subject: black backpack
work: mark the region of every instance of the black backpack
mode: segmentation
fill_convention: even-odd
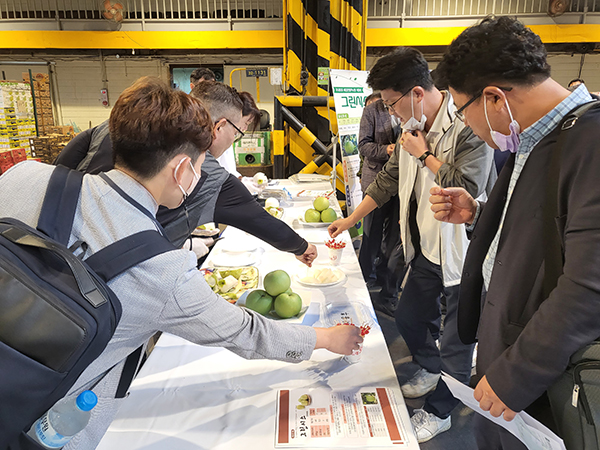
[[[33,423],[68,392],[82,373],[103,351],[113,335],[121,316],[121,305],[117,297],[106,284],[108,280],[145,260],[174,249],[173,245],[157,231],[142,231],[112,244],[83,261],[72,252],[86,243],[74,243],[75,250],[67,248],[84,174],[59,166],[52,173],[36,230],[13,218],[0,218],[0,449],[20,450],[41,448],[25,435]],[[128,357],[116,397],[124,397],[134,376],[142,349],[141,346]],[[154,219],[149,212],[119,189],[108,177],[101,175],[108,183],[137,208]]]

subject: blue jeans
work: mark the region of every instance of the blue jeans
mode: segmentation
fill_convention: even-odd
[[[444,287],[441,267],[431,262],[420,253],[411,261],[411,271],[400,297],[395,316],[397,327],[412,354],[414,362],[428,371],[434,373],[445,372],[467,385],[470,379],[474,345],[465,345],[459,339],[457,325],[457,315],[459,286]],[[442,419],[448,417],[459,401],[454,398],[444,382],[440,379],[434,392],[426,398],[424,409]],[[440,335],[440,325],[441,319],[440,298],[442,294],[445,296],[447,309],[440,349],[436,346],[435,341]]]

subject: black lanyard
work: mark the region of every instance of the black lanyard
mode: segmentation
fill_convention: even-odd
[[[154,222],[158,229],[161,234],[166,237],[165,231],[154,215],[153,215],[145,208],[135,200],[127,194],[108,177],[105,173],[101,173],[99,176],[112,188],[122,197],[132,205],[148,217]]]

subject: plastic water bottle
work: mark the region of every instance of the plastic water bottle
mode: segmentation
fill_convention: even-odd
[[[66,445],[71,439],[76,434],[85,428],[88,423],[92,409],[97,405],[97,396],[91,391],[87,390],[75,397],[64,398],[55,404],[52,408],[33,424],[32,428],[28,431],[28,436],[44,447],[50,449],[59,449]]]

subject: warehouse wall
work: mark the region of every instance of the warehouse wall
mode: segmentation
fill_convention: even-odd
[[[100,91],[103,86],[102,68],[98,58],[81,59],[55,59],[53,67],[56,76],[51,79],[54,83],[53,100],[56,107],[57,116],[54,120],[59,124],[76,123],[81,130],[98,124],[107,119],[110,113],[110,109],[122,91],[140,77],[146,75],[158,76],[169,80],[169,64],[163,59],[143,59],[125,58],[118,59],[112,58],[105,62],[110,104],[108,108],[102,106],[100,99]],[[581,55],[549,55],[549,61],[552,67],[552,77],[564,86],[578,75]],[[600,91],[600,54],[587,54],[581,75],[591,91]],[[48,65],[16,65],[0,64],[0,71],[4,71],[5,79],[20,80],[29,67],[34,73],[41,72],[48,73]],[[269,111],[273,121],[273,96],[282,94],[280,88],[271,86],[267,78],[260,78],[261,100],[259,107]],[[243,72],[241,89],[256,94],[255,78],[247,78]],[[228,84],[231,70],[238,67],[255,67],[255,64],[235,65],[224,65],[225,80]],[[376,63],[377,57],[368,57],[367,67],[371,68]],[[240,88],[239,74],[234,74],[233,87]],[[431,61],[430,68],[436,68],[438,57],[427,57]],[[179,63],[172,58],[168,61],[173,64]],[[275,66],[275,64],[265,64],[265,66]]]

